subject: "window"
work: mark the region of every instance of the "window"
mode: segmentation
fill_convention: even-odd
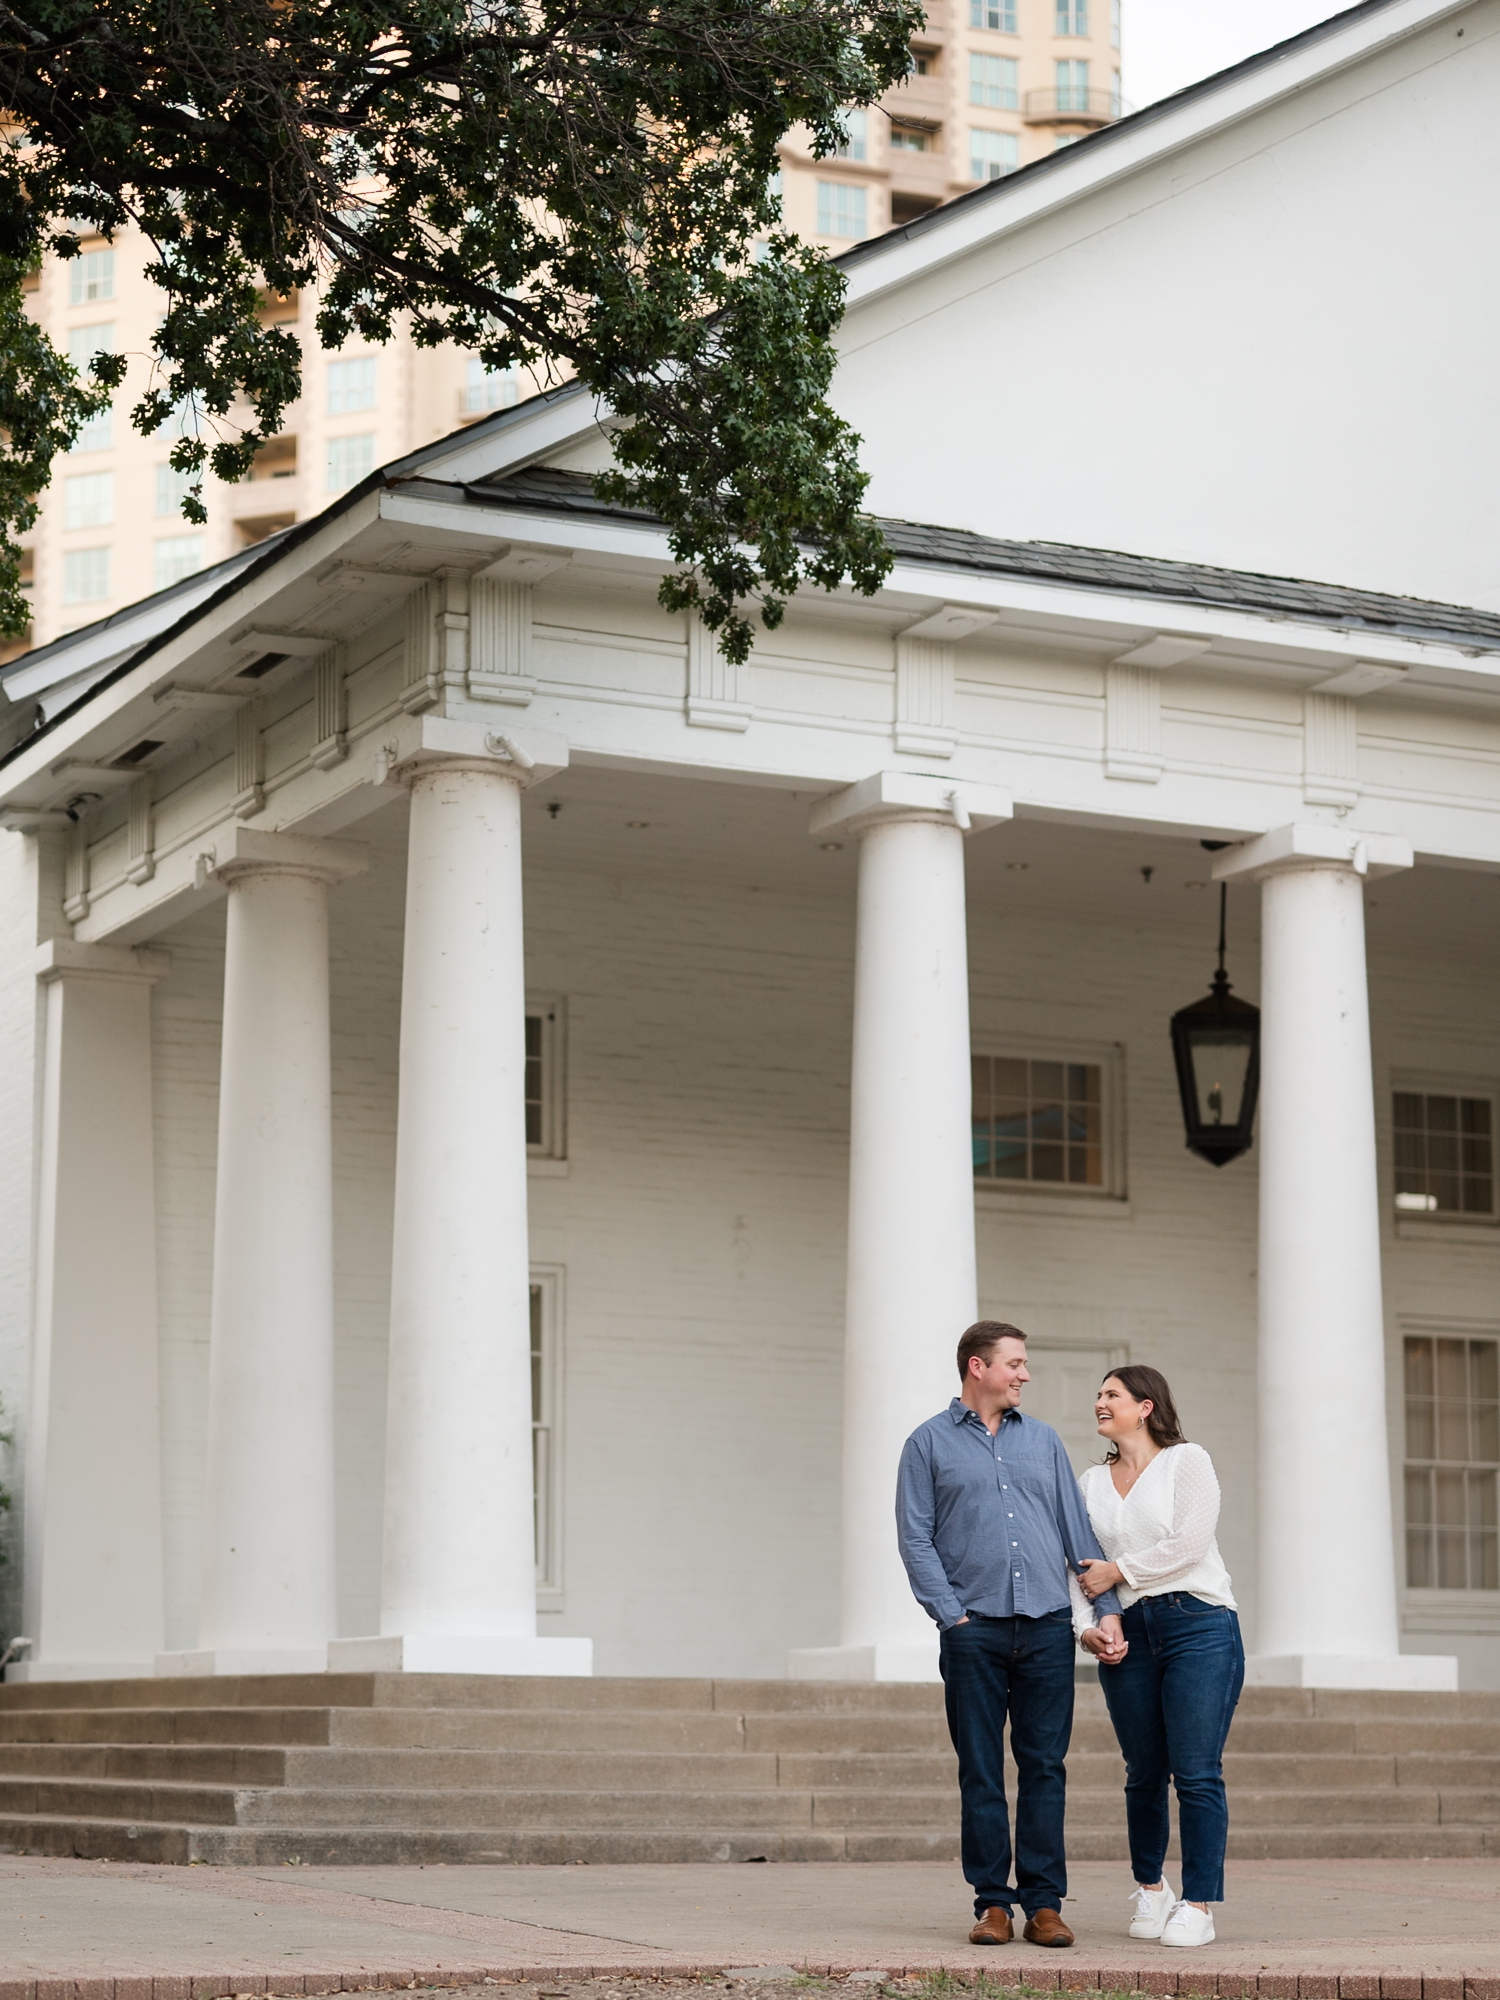
[[[970,53],[969,59],[969,100],[971,104],[1010,110],[1018,109],[1018,64],[1015,58]]]
[[[464,395],[464,410],[473,413],[512,406],[519,400],[519,371],[514,367],[503,370],[492,369],[476,356],[467,361]]]
[[[373,356],[349,360],[336,360],[328,363],[328,414],[336,414],[374,408],[376,399],[376,362]]]
[[[1013,34],[1017,33],[1017,24],[1015,0],[970,0],[970,27]]]
[[[110,550],[106,548],[68,551],[63,557],[63,603],[70,605],[106,600],[110,593]]]
[[[1491,1096],[1398,1090],[1394,1094],[1395,1207],[1402,1213],[1492,1218],[1495,1213],[1493,1148],[1495,1103]]]
[[[843,135],[836,149],[836,156],[862,161],[868,158],[868,113],[862,108],[850,108],[840,112],[840,123]]]
[[[1060,60],[1055,63],[1056,107],[1059,112],[1075,111],[1086,114],[1089,108],[1089,64],[1087,60]]]
[[[1500,1351],[1495,1340],[1410,1336],[1405,1341],[1407,1583],[1412,1589],[1500,1590],[1500,1556],[1497,1552],[1497,1472],[1500,1468]]]
[[[69,262],[69,304],[75,306],[112,300],[115,295],[114,251],[110,248],[84,252]]]
[[[972,1059],[974,1175],[980,1182],[1050,1184],[1103,1190],[1106,1184],[1104,1136],[1104,1077],[1102,1064],[975,1053]]]
[[[928,132],[916,128],[893,125],[890,132],[889,143],[892,151],[927,152],[931,142]]]
[[[72,328],[68,336],[68,359],[80,377],[88,378],[91,361],[96,354],[115,352],[115,322],[100,322]]]
[[[108,472],[68,476],[63,480],[64,526],[69,529],[86,528],[112,524],[113,515],[113,474]]]
[[[90,363],[96,354],[114,351],[115,326],[113,322],[100,322],[71,329],[68,336],[68,357],[77,374],[87,381],[90,376]],[[70,449],[76,453],[106,450],[112,447],[112,409],[107,409],[83,424]]]
[[[997,179],[1016,170],[1018,163],[1019,143],[1017,135],[971,127],[969,135],[969,174],[971,179],[980,181]]]
[[[83,424],[69,449],[75,454],[107,450],[112,447],[112,409],[106,408],[103,412]]]
[[[562,1592],[562,1404],[561,1329],[563,1302],[563,1270],[555,1267],[532,1267],[530,1289],[530,1344],[536,1582],[539,1600],[551,1597],[555,1608]]]
[[[354,436],[330,439],[327,444],[327,490],[334,492],[342,491],[356,484],[373,470],[375,438],[373,434],[359,434]]]
[[[1110,21],[1110,37],[1111,45],[1115,48],[1121,48],[1121,10],[1122,0],[1111,0]]]
[[[159,517],[180,514],[182,502],[193,482],[193,473],[177,471],[168,462],[155,467],[155,514]]]
[[[200,570],[203,566],[203,537],[199,535],[186,535],[156,540],[154,547],[154,588],[160,590]]]
[[[565,1125],[563,1107],[565,1020],[562,1000],[528,1001],[525,1019],[525,1108],[527,1151],[533,1160],[561,1160],[565,1159]]]
[[[817,229],[819,234],[830,237],[863,240],[867,233],[867,201],[865,188],[842,183],[819,180],[817,184]]]
[[[1087,0],[1055,0],[1055,33],[1059,36],[1087,36],[1089,32]]]
[[[1061,132],[1053,135],[1053,150],[1059,150],[1074,144],[1085,135],[1077,132]]]
[[[1110,117],[1118,119],[1123,115],[1123,102],[1121,84],[1121,74],[1119,70],[1112,72],[1110,95]]]

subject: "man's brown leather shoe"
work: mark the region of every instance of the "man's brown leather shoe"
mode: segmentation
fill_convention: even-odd
[[[1066,1947],[1075,1944],[1074,1934],[1063,1921],[1059,1913],[1049,1908],[1044,1908],[1037,1911],[1026,1923],[1023,1934],[1026,1942],[1047,1947]]]
[[[977,1921],[969,1935],[969,1943],[979,1945],[995,1945],[1006,1944],[1012,1941],[1013,1927],[1011,1912],[1003,1906],[988,1907],[982,1918]]]

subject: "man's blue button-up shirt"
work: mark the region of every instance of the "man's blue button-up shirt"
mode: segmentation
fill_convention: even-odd
[[[1104,1559],[1060,1437],[1050,1425],[1013,1409],[1005,1412],[994,1436],[977,1413],[956,1396],[947,1410],[917,1428],[904,1447],[898,1476],[896,1512],[899,1548],[916,1598],[944,1630],[972,1612],[991,1617],[1038,1617],[1069,1607],[1067,1572],[1083,1559]],[[1120,1612],[1113,1590],[1094,1601],[1099,1617]]]

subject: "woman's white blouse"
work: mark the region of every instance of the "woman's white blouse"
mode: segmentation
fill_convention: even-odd
[[[1106,1465],[1087,1467],[1079,1482],[1094,1531],[1107,1558],[1118,1566],[1126,1581],[1116,1589],[1123,1608],[1143,1597],[1182,1592],[1214,1605],[1236,1609],[1229,1576],[1218,1551],[1215,1535],[1220,1508],[1220,1489],[1209,1454],[1199,1445],[1187,1443],[1160,1450],[1123,1499],[1117,1492]],[[1077,1625],[1083,1595],[1069,1572]],[[1082,1624],[1095,1622],[1091,1605]]]

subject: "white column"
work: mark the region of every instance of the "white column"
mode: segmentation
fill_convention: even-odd
[[[524,998],[520,794],[524,785],[566,763],[565,749],[533,750],[474,728],[472,754],[423,750],[398,771],[411,790],[393,1247],[381,1636],[337,1642],[329,1661],[341,1669],[578,1674],[593,1669],[590,1640],[537,1637],[524,1082]],[[428,720],[423,740],[462,743],[467,726]]]
[[[1364,878],[1412,865],[1409,842],[1317,824],[1286,827],[1218,857],[1215,874],[1263,882],[1258,1393],[1258,1616],[1250,1679],[1258,1684],[1427,1689],[1457,1686],[1455,1659],[1401,1654],[1390,1482],[1379,1204],[1363,902]],[[1358,1581],[1349,1589],[1335,1580],[1351,1562]]]
[[[162,1639],[163,1610],[150,986],[170,969],[168,954],[58,940],[41,947],[37,970],[46,990],[35,1324],[25,1483],[24,1633],[33,1641],[29,1660],[7,1670],[12,1679],[66,1679],[148,1674]]]
[[[218,844],[217,874],[228,888],[209,1377],[207,1468],[198,1649],[159,1656],[158,1671],[168,1673],[268,1673],[322,1670],[336,1627],[334,1525],[334,1334],[327,886],[364,869],[364,849],[349,844],[306,840],[239,827]]]
[[[914,1599],[894,1541],[894,1489],[901,1448],[912,1429],[947,1405],[959,1386],[954,1352],[960,1335],[977,1316],[966,919],[963,840],[970,828],[1009,816],[1009,801],[989,787],[957,786],[934,778],[884,772],[815,809],[813,832],[843,827],[860,840],[855,960],[843,1446],[841,1644],[792,1652],[788,1672],[799,1678],[937,1679],[937,1639],[931,1622]]]

